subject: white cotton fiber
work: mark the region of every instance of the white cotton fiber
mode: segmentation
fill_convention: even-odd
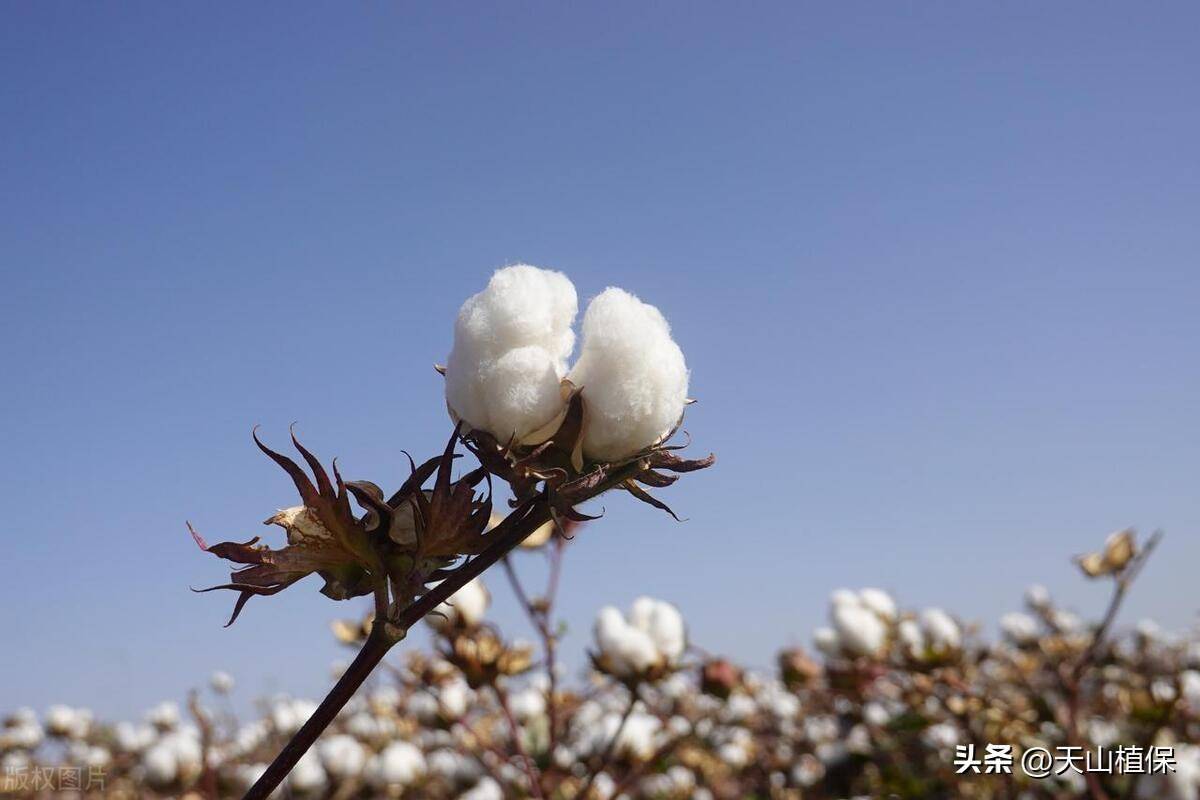
[[[617,608],[609,606],[602,608],[598,613],[594,628],[596,644],[615,674],[625,677],[633,676],[645,672],[655,665],[666,665],[676,663],[686,649],[686,632],[683,617],[673,604],[647,597],[639,597],[635,602],[627,619]]]
[[[636,599],[631,609],[629,620],[632,625],[648,634],[661,654],[669,661],[674,662],[682,656],[686,648],[686,632],[683,618],[676,607],[667,602],[643,596]]]
[[[597,645],[616,673],[622,676],[632,676],[647,670],[659,660],[659,653],[652,639],[646,632],[628,624],[619,610],[607,605],[598,613],[594,628],[594,634]]]
[[[591,301],[585,314],[580,356],[568,377],[575,386],[581,387],[587,413],[587,424],[583,446],[585,456],[597,460],[615,460],[635,453],[656,443],[675,426],[682,414],[687,396],[688,374],[682,351],[671,338],[669,325],[659,311],[626,291],[610,287]]]
[[[547,350],[533,345],[514,349],[506,352],[481,372],[480,381],[484,394],[488,399],[490,424],[493,431],[500,433],[503,441],[508,433],[522,435],[552,419],[561,410],[563,403],[560,386],[562,374]]]
[[[484,290],[465,301],[456,320],[454,342],[446,368],[446,399],[452,414],[472,427],[490,432],[502,442],[523,437],[551,422],[564,407],[559,385],[575,342],[572,324],[577,312],[577,297],[574,287],[564,274],[527,265],[518,265],[497,270]]]

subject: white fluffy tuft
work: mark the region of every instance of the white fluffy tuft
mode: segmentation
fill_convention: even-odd
[[[588,415],[583,447],[585,455],[596,460],[614,460],[637,452],[657,442],[675,426],[683,412],[687,395],[688,372],[682,351],[671,338],[669,325],[659,310],[620,288],[610,287],[590,302],[584,317],[580,357],[568,377],[577,386],[582,388]]]
[[[645,672],[655,665],[675,664],[684,654],[687,644],[685,624],[681,613],[671,604],[648,597],[639,597],[634,603],[628,618],[612,606],[603,607],[598,613],[594,628],[595,642],[613,671],[623,677],[631,677]]]
[[[551,422],[564,406],[559,386],[574,344],[572,324],[579,308],[574,287],[564,274],[527,265],[517,265],[497,270],[485,289],[464,302],[456,321],[453,347],[446,365],[446,399],[452,414],[474,428],[486,430],[503,442],[514,436],[520,438]]]

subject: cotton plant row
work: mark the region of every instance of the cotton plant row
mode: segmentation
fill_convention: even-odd
[[[578,357],[571,365],[578,301],[574,286],[564,274],[524,264],[497,270],[483,290],[465,300],[456,318],[449,358],[440,370],[453,429],[443,452],[418,464],[409,457],[410,474],[391,492],[367,480],[344,480],[335,461],[331,471],[292,434],[292,444],[303,464],[269,447],[254,433],[255,444],[292,478],[301,502],[276,512],[265,523],[283,529],[287,544],[277,549],[260,544],[258,538],[210,544],[188,523],[198,547],[235,565],[228,582],[211,588],[237,592],[231,625],[251,598],[275,595],[314,573],[323,580],[322,593],[336,601],[369,595],[374,601],[374,613],[359,652],[334,687],[244,795],[247,800],[265,798],[290,774],[317,775],[312,745],[410,628],[430,613],[454,623],[444,601],[530,539],[590,518],[588,502],[609,491],[621,491],[668,512],[670,508],[648,490],[669,487],[682,474],[710,467],[715,458],[686,459],[670,440],[684,418],[689,376],[682,352],[659,310],[620,288],[607,288],[590,302],[584,315]],[[460,660],[498,645],[458,638],[453,645]],[[501,662],[476,665],[486,671],[512,672],[524,661],[515,650]],[[507,509],[493,501],[493,488],[508,495]],[[464,449],[474,462],[456,470]]]
[[[562,630],[554,615],[555,588],[570,541],[554,530],[523,558],[542,554],[548,567],[546,591],[531,594],[515,569],[504,572],[535,633],[531,642],[506,634],[489,617],[491,592],[481,580],[467,583],[428,619],[433,645],[395,659],[349,702],[293,768],[276,796],[300,798],[554,798],[654,800],[693,798],[1021,798],[1134,797],[1143,800],[1194,800],[1200,793],[1200,636],[1170,636],[1146,621],[1117,636],[1110,621],[1156,539],[1138,547],[1130,531],[1119,534],[1100,553],[1129,545],[1129,557],[1093,577],[1113,582],[1113,602],[1096,623],[1058,606],[1043,587],[1028,590],[1024,608],[1001,617],[998,638],[988,638],[947,610],[905,609],[883,589],[835,590],[829,602],[830,626],[813,632],[813,648],[783,647],[772,670],[746,668],[691,643],[683,612],[667,601],[646,596],[598,610],[587,644],[587,668],[571,677],[561,669]],[[300,729],[318,706],[308,699],[268,697],[253,720],[238,719],[230,710],[231,677],[222,673],[182,706],[167,702],[152,707],[140,722],[100,723],[87,710],[56,706],[41,715],[22,709],[10,715],[0,736],[0,766],[11,776],[56,763],[99,768],[105,774],[105,798],[236,797],[261,777],[276,750]],[[1055,747],[1173,746],[1177,770],[1167,775],[1085,777],[1073,771],[1046,779],[956,772],[955,747],[986,743]],[[374,627],[369,616],[335,622],[332,632],[348,647],[358,647]]]

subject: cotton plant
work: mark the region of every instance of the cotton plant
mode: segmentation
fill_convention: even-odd
[[[505,479],[519,502],[544,487],[549,488],[557,516],[576,521],[589,518],[575,507],[587,496],[609,489],[621,489],[654,506],[671,511],[645,488],[669,486],[683,472],[706,468],[713,459],[682,460],[668,441],[681,423],[688,398],[689,375],[683,355],[662,312],[626,291],[612,286],[591,300],[584,314],[578,359],[568,366],[575,339],[572,326],[578,305],[574,288],[563,274],[523,264],[497,270],[486,288],[463,303],[456,323],[454,345],[444,367],[446,400],[452,419],[458,422],[468,446],[492,473]]]
[[[848,589],[838,589],[830,597],[830,626],[819,628],[814,634],[814,644],[818,650],[829,657],[879,657],[887,644],[890,628],[896,617],[896,606],[894,601],[883,589],[867,588],[856,592]]]
[[[649,647],[630,647],[628,629],[640,632],[671,669],[632,681],[593,672],[576,675],[540,662],[522,673],[479,679],[494,643],[512,642],[481,603],[475,616],[435,629],[431,647],[411,650],[350,701],[282,784],[279,796],[355,800],[470,797],[659,800],[732,797],[897,798],[959,797],[999,800],[1013,796],[1012,776],[960,773],[954,767],[955,747],[971,743],[1009,743],[1017,746],[1109,748],[1140,742],[1174,748],[1176,771],[1166,775],[1105,773],[1087,778],[1074,772],[1020,785],[1021,800],[1115,797],[1189,798],[1199,789],[1200,757],[1191,743],[1200,739],[1200,631],[1177,632],[1142,623],[1112,627],[1126,588],[1115,585],[1109,610],[1067,632],[1047,623],[1062,611],[1048,595],[1026,619],[1004,619],[991,643],[975,637],[951,608],[903,610],[880,589],[838,590],[829,606],[866,610],[886,627],[885,645],[868,656],[852,655],[840,646],[826,659],[813,659],[794,645],[781,650],[773,668],[754,668],[690,645],[677,610],[661,601],[640,599],[593,634],[590,655],[649,653]],[[92,718],[86,729],[39,739],[36,731],[48,717],[65,732],[74,707],[39,716],[28,709],[8,713],[0,730],[0,768],[11,771],[93,765],[104,770],[113,796],[154,799],[241,794],[267,773],[269,758],[316,704],[277,695],[258,704],[260,717],[204,729],[205,712],[192,697],[179,721],[164,727],[157,712],[123,724]],[[513,583],[514,598],[526,595]]]
[[[567,412],[570,391],[578,388],[587,411],[581,443],[583,457],[598,461],[616,461],[648,449],[664,440],[679,423],[687,402],[688,372],[682,351],[672,338],[669,325],[659,310],[620,288],[610,287],[591,300],[584,315],[579,360],[568,368],[576,337],[572,327],[579,305],[574,287],[564,274],[523,264],[498,270],[484,290],[465,301],[456,321],[454,344],[445,367],[447,404],[453,417],[503,443],[541,444]]]
[[[636,599],[627,616],[613,606],[606,606],[598,612],[593,630],[596,648],[592,660],[599,670],[631,684],[646,680],[655,680],[667,675],[677,666],[687,647],[686,629],[682,615],[675,607],[667,602],[644,596]]]
[[[466,586],[528,538],[547,542],[553,530],[590,517],[579,507],[609,490],[619,489],[664,510],[671,510],[645,488],[670,486],[681,474],[711,466],[713,457],[689,460],[667,441],[683,419],[689,372],[662,313],[624,290],[609,288],[591,301],[584,315],[578,359],[572,365],[578,300],[574,286],[564,274],[523,264],[497,270],[483,290],[465,300],[455,321],[449,358],[443,368],[445,399],[454,428],[442,453],[418,464],[410,459],[410,474],[396,490],[387,492],[375,482],[344,480],[336,462],[330,470],[292,434],[298,461],[267,446],[254,431],[254,444],[291,477],[301,501],[272,513],[264,523],[283,531],[285,546],[269,547],[255,539],[211,544],[188,524],[198,547],[236,565],[228,582],[211,588],[233,590],[238,596],[228,623],[232,625],[252,597],[275,595],[314,573],[324,581],[320,591],[332,600],[372,597],[375,613],[362,629],[361,649],[326,700],[296,729],[294,746],[285,748],[245,796],[250,799],[268,797],[389,651],[416,622],[432,612],[452,627],[477,628],[485,603]],[[480,666],[473,683],[520,673],[519,648],[493,654],[495,643],[456,638],[455,658]],[[492,486],[505,482],[513,500],[499,521],[493,520]],[[478,466],[453,475],[460,446],[475,456]]]

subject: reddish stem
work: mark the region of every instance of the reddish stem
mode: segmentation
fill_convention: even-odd
[[[276,789],[298,761],[311,747],[398,640],[385,635],[387,625],[405,631],[514,548],[539,526],[550,519],[550,508],[544,501],[530,500],[518,507],[491,534],[495,540],[485,551],[456,569],[453,574],[403,609],[390,621],[377,618],[371,634],[354,660],[313,714],[287,744],[264,773],[246,793],[243,800],[265,800]]]

